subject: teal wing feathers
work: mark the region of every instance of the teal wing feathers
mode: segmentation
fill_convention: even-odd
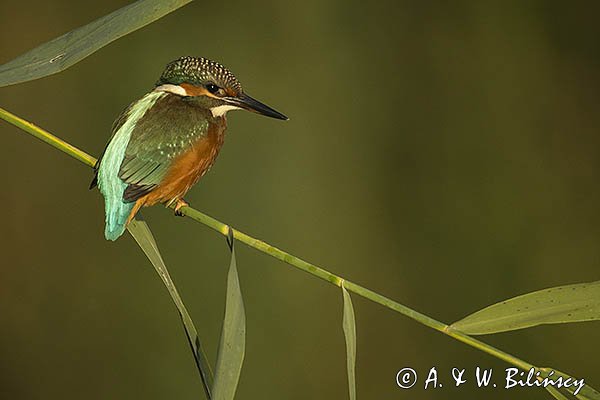
[[[94,175],[89,187],[90,190],[98,186],[98,173],[101,161],[106,153],[108,146],[112,141],[115,135],[120,129],[125,122],[133,107],[137,103],[132,103],[125,109],[113,123],[111,130],[111,136],[101,155],[97,160],[93,168],[94,172]]]
[[[120,179],[118,173],[125,158],[126,151],[137,123],[164,93],[156,92],[151,92],[128,107],[113,126],[113,135],[98,164],[96,178],[100,190],[105,200],[105,212],[106,218],[105,237],[110,240],[115,240],[123,234],[130,213],[133,208],[134,204],[123,200],[123,195],[128,185]]]

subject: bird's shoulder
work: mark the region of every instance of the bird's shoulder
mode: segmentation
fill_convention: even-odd
[[[173,94],[163,93],[154,103],[137,121],[132,131],[126,154],[150,152],[161,150],[166,154],[175,154],[191,145],[199,138],[208,134],[210,124],[215,122],[208,111],[196,106],[185,98]]]

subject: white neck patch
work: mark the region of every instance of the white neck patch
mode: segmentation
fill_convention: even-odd
[[[155,88],[154,91],[158,91],[170,93],[175,94],[181,96],[188,96],[186,90],[182,87],[178,85],[168,84],[164,84]]]
[[[225,115],[228,111],[241,109],[242,108],[233,105],[225,104],[226,105],[221,105],[214,107],[210,108],[211,112],[214,117],[220,117]]]

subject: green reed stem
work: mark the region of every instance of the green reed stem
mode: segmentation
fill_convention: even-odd
[[[312,275],[329,282],[339,287],[343,283],[347,290],[397,312],[426,326],[524,370],[528,370],[536,367],[529,363],[461,332],[450,329],[448,325],[441,322],[364,287],[349,281],[326,270],[299,258],[258,239],[254,238],[227,225],[191,207],[182,207],[181,212],[186,216],[209,227],[227,237],[230,228],[236,240]],[[56,148],[87,165],[93,167],[96,162],[95,158],[37,126],[5,110],[0,107],[0,118],[8,122]]]

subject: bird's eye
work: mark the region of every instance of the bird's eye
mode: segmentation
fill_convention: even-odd
[[[216,94],[219,90],[220,89],[217,85],[210,83],[206,85],[207,90],[212,94]]]

